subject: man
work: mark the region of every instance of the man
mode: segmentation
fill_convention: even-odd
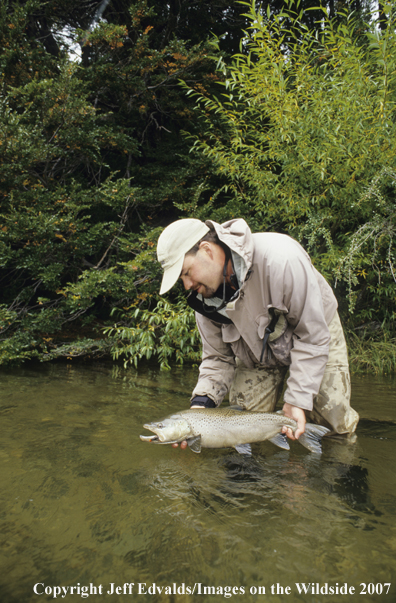
[[[346,344],[337,311],[337,301],[329,285],[313,266],[308,255],[297,241],[286,235],[274,233],[252,233],[243,219],[231,220],[221,225],[209,220],[204,223],[194,219],[183,219],[170,224],[160,236],[157,249],[158,258],[164,270],[160,294],[164,294],[181,278],[185,289],[192,290],[187,301],[195,311],[203,348],[198,382],[192,394],[191,407],[217,407],[228,391],[230,404],[237,404],[251,410],[273,411],[282,394],[285,376],[289,373],[283,397],[283,414],[297,421],[298,427],[294,437],[290,428],[282,428],[290,439],[298,438],[304,431],[306,419],[329,427],[333,434],[353,434],[360,416],[350,407],[350,379]]]

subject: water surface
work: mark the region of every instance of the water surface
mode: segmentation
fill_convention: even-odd
[[[396,484],[394,462],[396,454],[396,392],[394,379],[359,377],[353,379],[353,405],[361,416],[356,445],[332,441],[325,442],[323,456],[314,455],[295,442],[288,453],[266,442],[253,446],[253,458],[242,457],[232,450],[204,450],[200,455],[167,446],[150,445],[139,440],[143,423],[186,407],[198,373],[196,368],[178,368],[169,373],[150,368],[119,370],[106,363],[98,365],[57,364],[2,371],[0,408],[1,430],[0,556],[0,603],[19,603],[55,600],[113,603],[140,600],[177,602],[234,600],[274,602],[301,601],[305,603],[375,601],[396,601]],[[330,589],[347,589],[348,594],[325,594]],[[65,598],[55,588],[68,588]]]

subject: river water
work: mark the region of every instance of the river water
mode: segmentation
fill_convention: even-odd
[[[394,378],[353,377],[353,405],[361,415],[356,444],[324,441],[322,456],[312,454],[295,441],[288,453],[267,442],[254,445],[252,459],[230,450],[203,450],[200,455],[167,446],[150,445],[139,440],[145,423],[186,407],[197,376],[197,368],[176,368],[168,373],[152,368],[122,370],[110,364],[78,365],[54,364],[1,371],[0,508],[0,603],[19,603],[56,600],[105,603],[139,601],[179,603],[220,600],[318,603],[327,602],[396,601],[396,395]]]

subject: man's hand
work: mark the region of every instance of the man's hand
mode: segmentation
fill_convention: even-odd
[[[305,429],[306,419],[304,410],[298,407],[285,403],[282,410],[285,416],[295,420],[298,425],[297,429],[294,435],[291,428],[284,426],[281,432],[286,434],[288,438],[293,439],[291,440],[297,439],[304,433]]]
[[[185,440],[180,443],[180,448],[183,450],[187,448],[188,444],[186,440]],[[202,406],[196,405],[198,406],[192,406],[190,407],[191,409],[196,408],[200,408],[202,409],[206,407]],[[173,442],[172,447],[176,448],[178,447],[178,443],[174,443]]]
[[[188,444],[186,440],[185,440],[180,443],[180,448],[183,450],[188,446]],[[172,446],[173,448],[177,448],[179,445],[178,443],[173,443]]]

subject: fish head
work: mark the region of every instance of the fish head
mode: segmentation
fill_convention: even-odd
[[[192,436],[191,429],[187,421],[181,415],[173,415],[160,421],[144,424],[144,428],[150,430],[155,435],[144,436],[140,436],[140,440],[156,443],[164,444],[181,442],[187,438]]]

